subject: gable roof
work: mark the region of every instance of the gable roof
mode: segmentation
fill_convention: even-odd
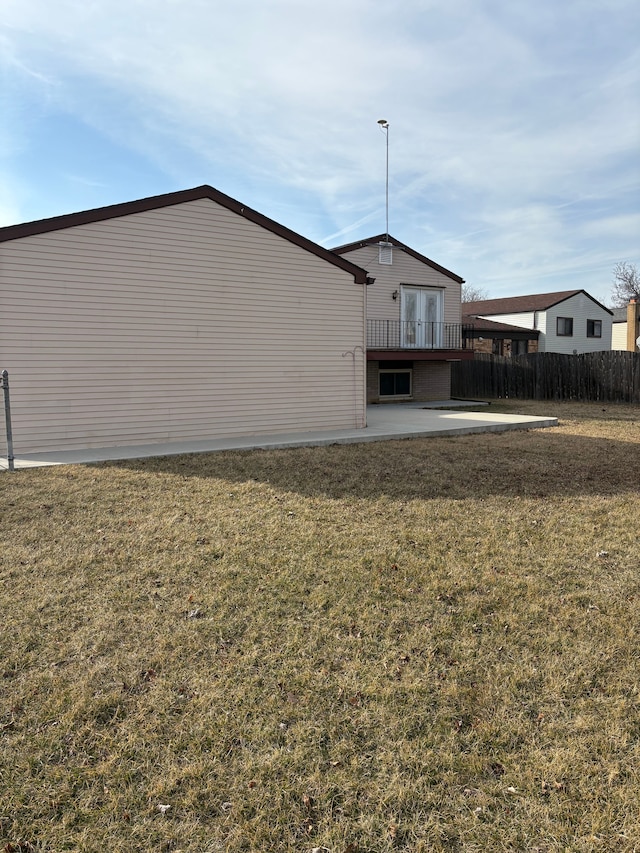
[[[449,277],[460,284],[464,283],[464,279],[454,273],[414,250],[405,244],[390,235],[381,234],[358,241],[333,248],[332,252],[341,255],[357,249],[388,242],[395,247],[402,249],[408,254],[419,261],[429,266],[433,269]]]
[[[485,315],[500,314],[523,313],[537,311],[544,311],[578,294],[583,294],[608,313],[613,313],[582,289],[573,290],[487,300],[464,303],[463,309],[466,314],[473,315]]]
[[[367,283],[367,274],[365,270],[308,239],[208,185],[203,185],[194,188],[150,197],[137,200],[0,228],[0,243],[22,238],[131,215],[202,199],[208,199],[244,218],[353,275],[355,282],[360,284]]]

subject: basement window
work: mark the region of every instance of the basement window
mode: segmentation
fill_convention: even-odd
[[[599,320],[591,320],[587,319],[587,337],[592,338],[602,338],[602,322]]]
[[[381,369],[379,372],[379,396],[387,398],[411,397],[412,393],[412,368],[404,368],[402,369]]]
[[[562,317],[558,317],[557,320],[557,332],[556,332],[558,336],[573,336],[573,318]]]

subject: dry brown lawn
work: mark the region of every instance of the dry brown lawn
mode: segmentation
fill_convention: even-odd
[[[640,851],[640,559],[640,407],[500,402],[497,410],[559,415],[562,424],[553,429],[288,450],[212,454],[0,473],[0,692],[0,850],[11,853],[34,851],[302,851],[306,853],[366,853],[374,851]]]

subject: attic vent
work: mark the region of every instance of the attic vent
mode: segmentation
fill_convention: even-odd
[[[392,243],[379,243],[379,264],[392,265]]]

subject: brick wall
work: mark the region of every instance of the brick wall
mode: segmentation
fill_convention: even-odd
[[[475,352],[479,352],[483,353],[492,354],[493,339],[489,338],[483,338],[482,340],[476,339],[473,340],[473,348]]]
[[[379,362],[375,361],[369,361],[367,364],[367,402],[370,403],[379,402],[379,383],[378,379],[379,373]]]
[[[415,361],[413,371],[413,399],[417,401],[442,400],[449,400],[451,392],[451,376],[450,363],[446,362],[424,361]]]
[[[480,353],[493,354],[493,338],[483,338],[483,340],[475,339],[473,341],[473,347],[474,351]],[[507,339],[501,340],[502,346],[502,354],[507,355],[511,352],[511,340]],[[527,352],[530,353],[538,352],[538,340],[529,340]]]
[[[450,363],[446,362],[426,361],[413,361],[412,388],[412,399],[416,401],[442,400],[449,399],[451,392],[451,378]],[[367,402],[372,403],[380,402],[379,391],[379,362],[367,362]]]

